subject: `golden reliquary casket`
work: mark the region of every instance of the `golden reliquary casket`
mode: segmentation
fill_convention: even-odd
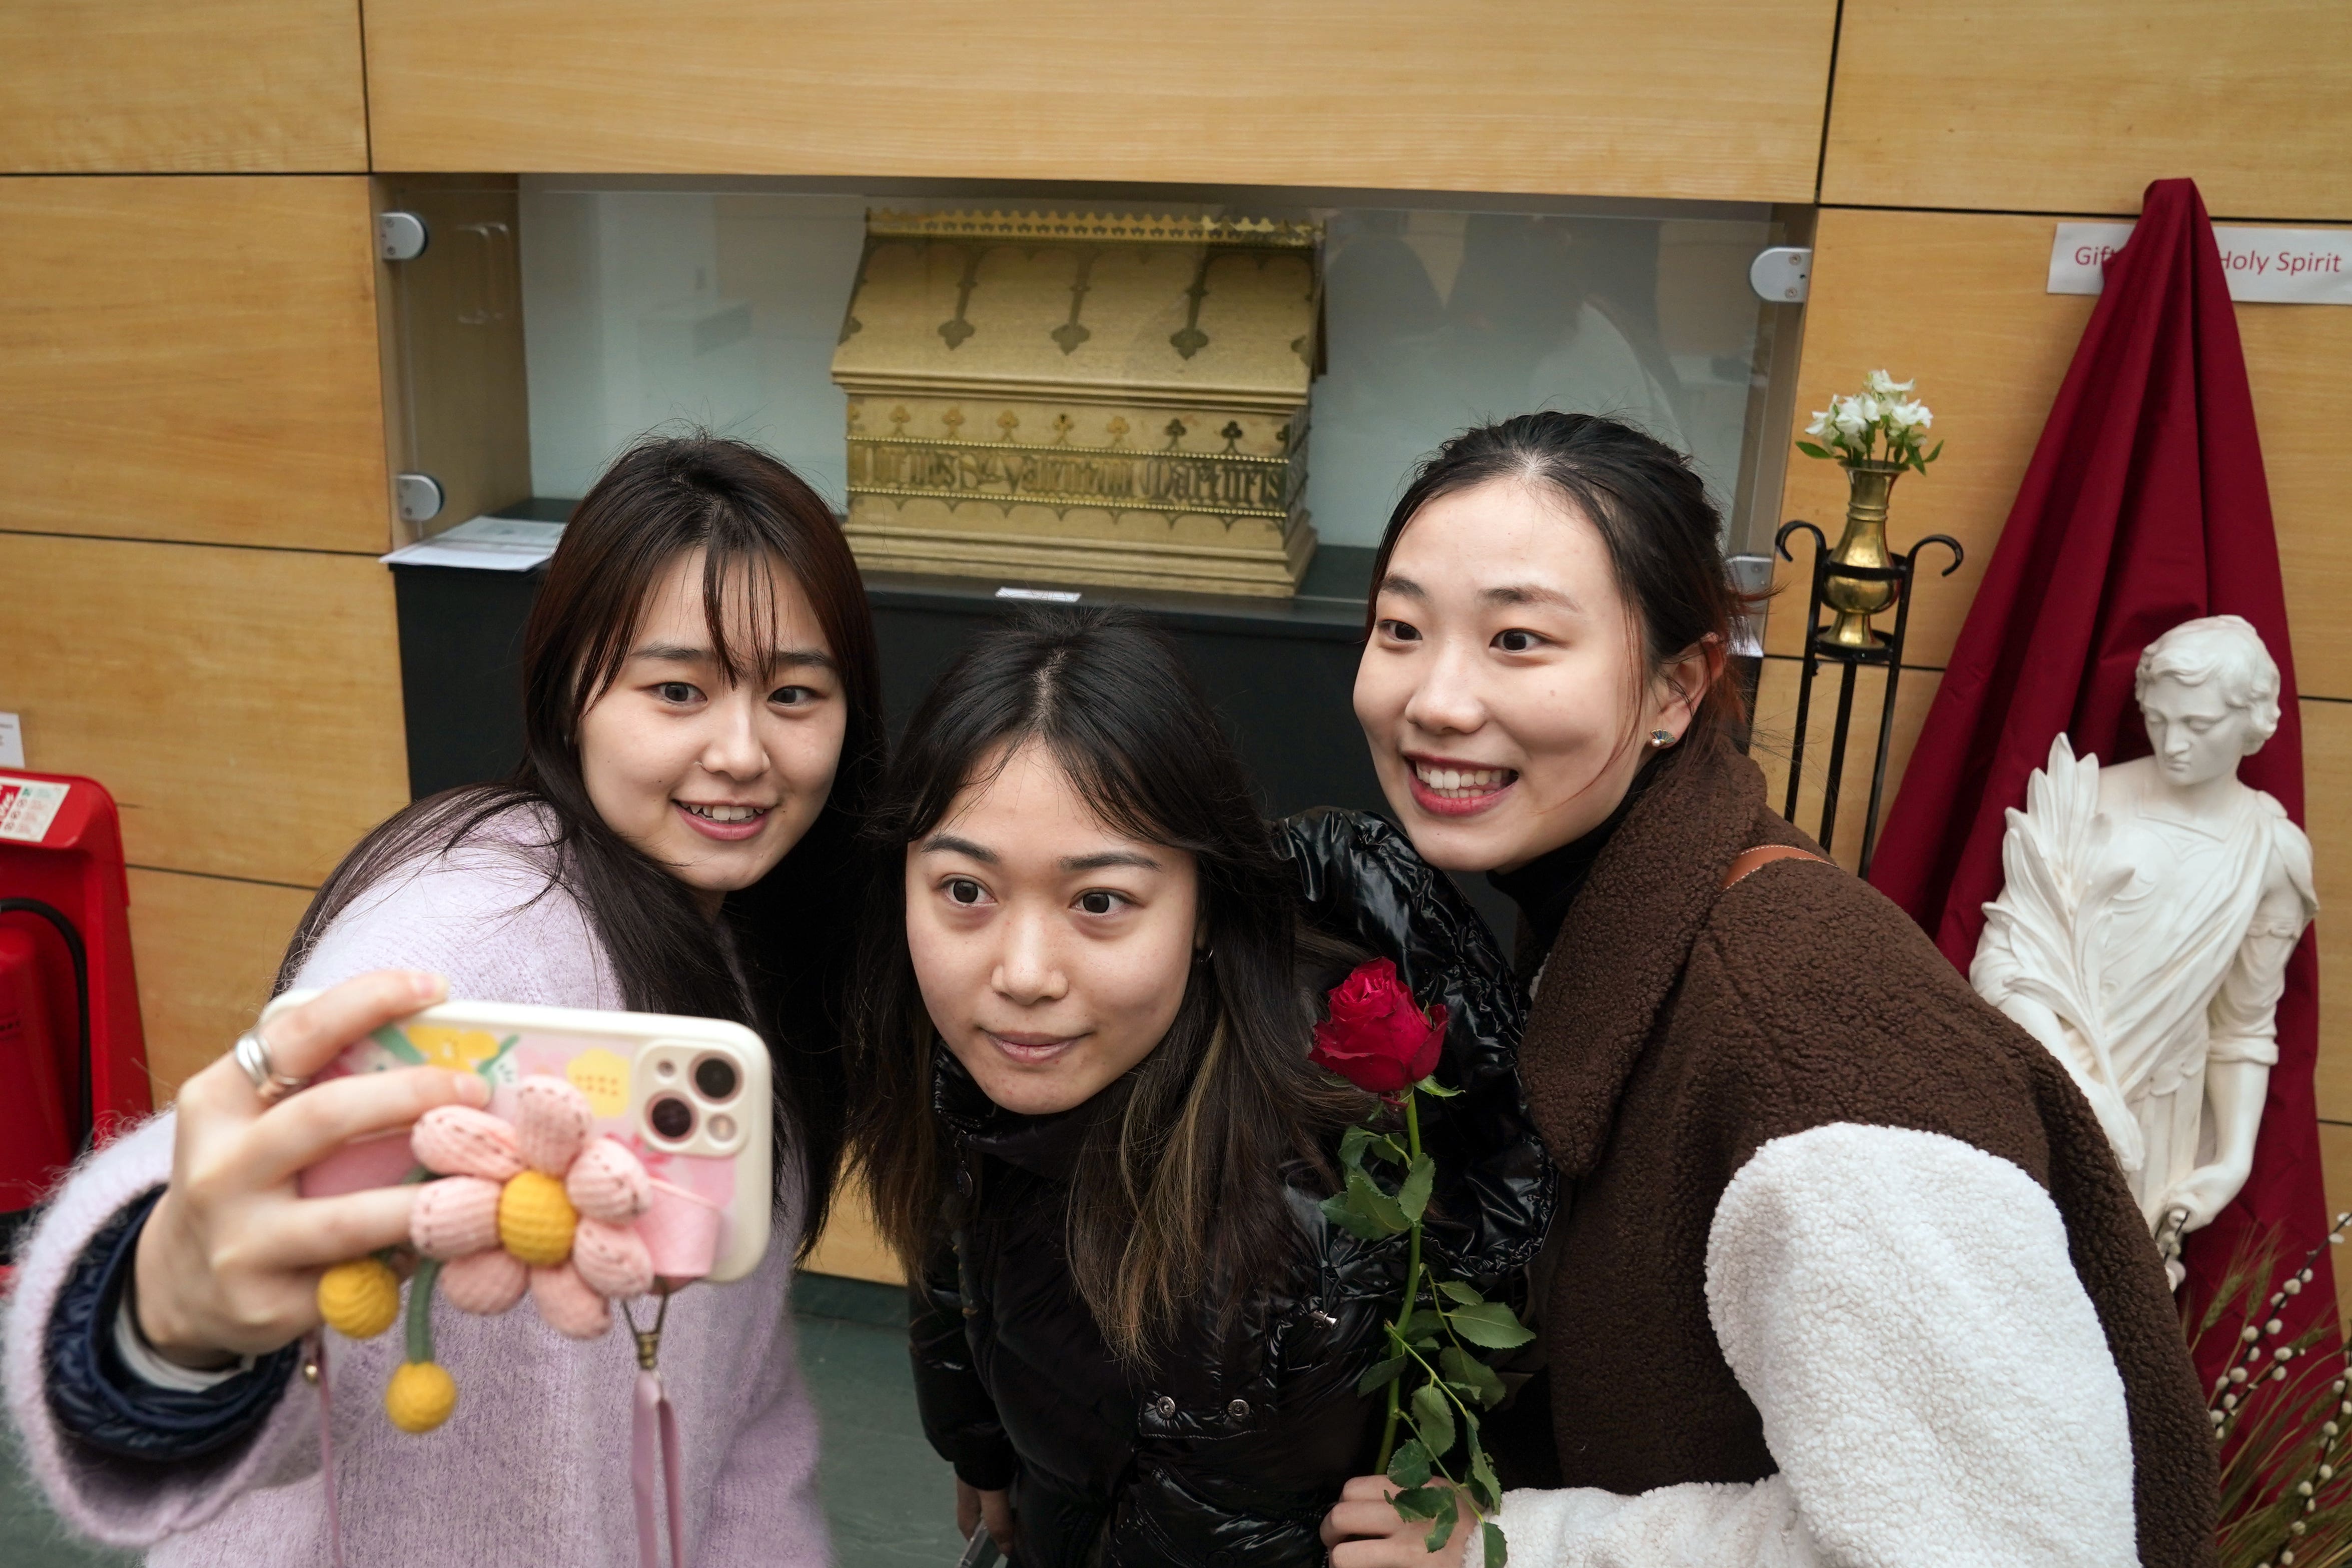
[[[865,251],[831,374],[847,395],[848,539],[868,569],[1279,596],[1294,595],[1316,545],[1302,503],[1310,386],[1318,355],[1320,226],[1269,220],[1008,214],[901,214],[869,212]]]

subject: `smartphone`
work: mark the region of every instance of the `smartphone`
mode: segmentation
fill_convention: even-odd
[[[478,1072],[490,1085],[489,1112],[512,1120],[517,1083],[541,1073],[568,1080],[586,1096],[594,1117],[591,1133],[613,1136],[639,1158],[658,1184],[718,1210],[718,1232],[707,1279],[718,1283],[740,1279],[758,1266],[769,1240],[772,1205],[771,1066],[766,1047],[756,1033],[736,1023],[693,1017],[453,1000],[421,1011],[351,1046],[312,1080],[425,1065]],[[299,1174],[298,1190],[305,1196],[331,1195],[398,1183],[415,1168],[404,1129],[352,1142]],[[263,1012],[262,1022],[319,994],[299,990],[278,996]]]

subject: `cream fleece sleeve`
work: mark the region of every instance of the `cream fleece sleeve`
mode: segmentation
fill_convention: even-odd
[[[1780,1473],[1753,1485],[1682,1485],[1631,1498],[1589,1490],[1509,1492],[1499,1520],[1519,1568],[2009,1568],[2136,1564],[2132,1458],[2122,1384],[2092,1304],[2073,1270],[2061,1216],[2045,1191],[2015,1165],[1948,1136],[1889,1128],[1835,1123],[1766,1143],[1726,1188],[1710,1231],[1706,1295],[1724,1355],[1759,1411]]]

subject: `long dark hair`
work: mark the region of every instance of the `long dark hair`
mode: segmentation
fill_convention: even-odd
[[[1227,1310],[1297,1253],[1296,1232],[1284,1204],[1286,1164],[1323,1165],[1322,1135],[1363,1110],[1362,1100],[1307,1063],[1312,991],[1302,984],[1294,896],[1244,773],[1217,719],[1165,637],[1124,612],[1043,612],[985,635],[943,675],[909,721],[876,817],[877,836],[895,858],[939,825],[960,792],[1024,743],[1045,746],[1102,820],[1129,837],[1186,850],[1197,864],[1207,956],[1194,963],[1174,1024],[1129,1075],[1123,1110],[1097,1123],[1074,1173],[1066,1231],[1073,1280],[1111,1347],[1128,1358],[1146,1359],[1185,1302],[1205,1288]],[[940,1235],[948,1156],[933,1110],[935,1031],[921,1002],[906,941],[903,879],[877,868],[860,1001],[852,1147],[883,1232],[913,1272]]]
[[[1721,676],[1719,657],[1729,650],[1733,619],[1745,604],[1721,553],[1722,522],[1686,457],[1631,426],[1598,416],[1548,411],[1524,415],[1457,434],[1421,464],[1394,509],[1379,545],[1372,579],[1376,594],[1403,530],[1430,501],[1496,480],[1518,481],[1547,489],[1597,527],[1619,590],[1635,618],[1641,674],[1654,679],[1694,649],[1711,648],[1714,675],[1679,745],[1659,761],[1668,766],[1675,756],[1744,740],[1748,716],[1737,683]],[[1366,633],[1370,636],[1378,611],[1368,602]]]
[[[360,895],[386,877],[464,845],[495,817],[530,807],[549,827],[544,839],[520,845],[587,910],[631,1009],[727,1018],[760,1030],[774,1056],[780,1173],[798,1169],[804,1195],[803,1252],[822,1229],[838,1165],[846,1099],[839,1044],[856,910],[866,879],[858,829],[878,785],[884,753],[877,656],[863,584],[835,517],[819,496],[781,462],[741,442],[701,437],[645,440],[617,459],[574,510],[530,617],[524,644],[525,760],[509,781],[455,789],[410,805],[362,839],[319,890],[291,940],[277,982],[285,990],[327,925]],[[730,942],[717,942],[688,887],[605,825],[584,786],[577,738],[579,718],[614,681],[633,644],[650,588],[680,555],[704,550],[702,600],[714,654],[735,680],[761,679],[771,649],[729,643],[725,600],[766,595],[766,627],[774,630],[772,563],[780,562],[809,600],[838,668],[847,711],[842,754],[828,801],[803,837],[761,882],[726,897],[721,917]]]

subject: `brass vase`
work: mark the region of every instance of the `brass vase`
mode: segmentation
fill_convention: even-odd
[[[1845,531],[1830,556],[1835,564],[1887,570],[1892,564],[1886,542],[1885,525],[1892,486],[1904,470],[1902,464],[1881,460],[1857,460],[1844,464],[1850,488]],[[1897,592],[1896,584],[1858,581],[1832,574],[1823,585],[1823,598],[1837,614],[1827,641],[1840,647],[1867,648],[1876,644],[1869,617],[1894,605]]]

